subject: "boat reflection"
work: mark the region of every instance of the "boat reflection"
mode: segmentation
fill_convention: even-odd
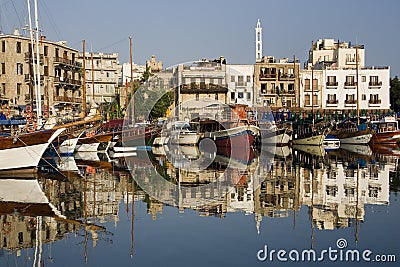
[[[120,223],[122,214],[130,218],[132,239],[132,254],[134,241],[134,201],[146,203],[147,212],[154,221],[162,214],[165,204],[148,192],[140,187],[141,182],[153,183],[152,176],[155,172],[178,189],[161,191],[163,199],[171,199],[171,203],[182,213],[189,209],[197,211],[198,216],[215,216],[223,219],[228,213],[242,213],[254,216],[254,227],[259,233],[264,218],[296,217],[296,213],[303,207],[309,209],[310,223],[317,228],[329,230],[348,227],[366,220],[365,205],[389,205],[390,190],[396,190],[400,171],[398,167],[397,147],[347,147],[327,152],[301,146],[277,148],[271,158],[265,158],[263,153],[251,150],[247,155],[239,155],[209,151],[196,147],[189,146],[183,147],[170,147],[162,153],[154,154],[150,151],[138,151],[137,156],[111,160],[106,154],[79,154],[74,158],[64,159],[62,169],[58,174],[36,176],[29,178],[7,177],[0,180],[0,241],[0,248],[12,251],[36,247],[39,239],[41,243],[51,243],[64,238],[71,233],[83,233],[78,238],[84,237],[85,251],[90,240],[94,248],[97,242],[112,242],[112,233]],[[225,186],[226,190],[221,196],[216,188]],[[112,223],[115,228],[111,229],[106,228],[107,223]],[[69,171],[75,175],[66,175]],[[153,188],[157,188],[157,184],[152,184]]]

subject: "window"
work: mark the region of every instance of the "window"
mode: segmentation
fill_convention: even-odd
[[[362,94],[362,100],[366,100],[366,95],[364,94]]]
[[[23,64],[21,63],[17,63],[17,75],[23,75]]]
[[[16,87],[17,91],[17,95],[18,97],[21,93],[21,89],[22,85],[21,83],[17,83],[17,87],[16,85],[17,89]]]
[[[327,76],[327,86],[337,86],[338,84],[336,80],[336,76]]]
[[[234,100],[235,98],[235,92],[231,92],[231,100]]]
[[[353,76],[346,76],[346,79],[345,86],[356,86],[355,77]]]
[[[6,43],[3,39],[2,43],[1,47],[2,45],[2,51],[3,53],[6,52]]]
[[[244,86],[244,76],[238,76],[238,86]]]
[[[196,101],[199,101],[199,93],[196,93],[196,97],[195,95],[196,98]]]
[[[1,63],[1,74],[6,74],[6,72],[5,63]]]
[[[21,53],[21,49],[22,51],[21,46],[21,42],[17,42],[16,45],[16,53]]]
[[[271,93],[273,93],[274,95],[276,88],[275,87],[275,83],[271,83]]]
[[[44,46],[44,56],[48,56],[48,46]]]
[[[310,90],[310,79],[305,79],[304,90]]]
[[[244,95],[244,93],[242,92],[238,92],[238,97],[239,99],[243,99]]]
[[[235,76],[233,75],[231,75],[231,82],[235,82]]]
[[[318,81],[318,79],[313,79],[313,86],[312,84],[313,88],[313,91],[317,91],[319,86]]]
[[[364,74],[362,77],[361,75],[361,80],[362,82],[366,82],[366,76]]]
[[[318,105],[318,95],[314,94],[316,95],[313,95],[313,103],[314,107],[316,105]]]
[[[219,96],[218,97],[218,93],[215,93],[215,100],[218,100]]]
[[[247,75],[247,82],[251,82],[251,76]]]
[[[288,84],[288,90],[289,92],[293,92],[294,90],[294,84],[290,83],[292,84]]]
[[[45,76],[49,76],[49,67],[48,66],[44,66],[44,74]]]
[[[261,94],[266,94],[267,92],[267,87],[266,89],[267,85],[268,84],[261,84]]]
[[[325,63],[327,61],[329,61],[329,55],[324,55],[324,59]]]
[[[306,106],[310,106],[311,104],[310,99],[310,95],[308,94],[306,95],[305,96],[305,104]]]
[[[6,93],[6,84],[4,83],[2,83],[1,92],[2,95],[5,95]]]
[[[251,93],[249,92],[246,93],[247,97],[247,100],[250,101],[251,99]]]

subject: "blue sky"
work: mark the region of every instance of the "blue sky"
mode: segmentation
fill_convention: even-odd
[[[134,62],[142,64],[153,54],[164,63],[164,67],[201,58],[216,58],[220,56],[227,58],[228,63],[240,63],[249,64],[254,63],[255,30],[257,19],[262,22],[264,55],[271,55],[278,58],[285,57],[292,58],[294,54],[304,63],[312,40],[327,38],[355,43],[364,44],[366,49],[366,64],[370,66],[391,66],[391,76],[400,75],[400,36],[399,32],[400,20],[398,13],[400,9],[400,0],[366,0],[362,1],[340,0],[330,1],[318,0],[281,0],[277,1],[259,0],[204,0],[200,1],[180,0],[157,0],[147,1],[117,0],[113,1],[99,0],[53,0],[49,1],[39,0],[40,25],[44,35],[51,40],[66,40],[68,45],[77,49],[82,50],[81,40],[86,39],[87,51],[102,52],[119,52],[121,62],[129,62],[129,36],[133,35],[134,47]],[[10,34],[14,28],[23,26],[27,22],[26,0],[0,0],[0,30]]]

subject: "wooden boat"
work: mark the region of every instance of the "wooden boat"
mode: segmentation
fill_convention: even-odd
[[[110,143],[114,136],[114,132],[108,132],[104,133],[95,131],[90,131],[85,133],[83,137],[81,136],[78,140],[77,145],[75,151],[82,152],[88,152],[107,151]]]
[[[293,144],[298,145],[306,145],[321,146],[326,136],[330,130],[329,125],[319,122],[315,124],[311,122],[302,121],[293,125]]]
[[[11,171],[15,172],[17,170],[22,171],[35,170],[39,163],[43,154],[48,147],[66,128],[61,128],[59,129],[54,129],[37,131],[26,133],[5,134],[0,136],[0,171]]]
[[[387,116],[378,121],[371,121],[372,128],[374,129],[374,133],[372,134],[371,143],[372,144],[395,144],[400,141],[400,130],[398,126],[398,123],[395,117],[391,116]]]
[[[365,145],[370,142],[372,136],[372,132],[369,126],[365,122],[357,123],[355,118],[347,119],[340,123],[338,125],[337,129],[332,133],[337,136],[342,144],[350,144]]]
[[[283,125],[277,126],[274,121],[270,122],[260,122],[259,125],[261,140],[262,144],[267,146],[270,145],[275,146],[273,145],[282,146],[287,145],[292,139],[292,130],[290,125]]]

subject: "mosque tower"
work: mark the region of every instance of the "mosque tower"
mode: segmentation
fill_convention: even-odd
[[[262,51],[262,30],[259,18],[257,22],[257,27],[255,28],[256,34],[256,62],[260,62],[262,59],[263,54]]]

